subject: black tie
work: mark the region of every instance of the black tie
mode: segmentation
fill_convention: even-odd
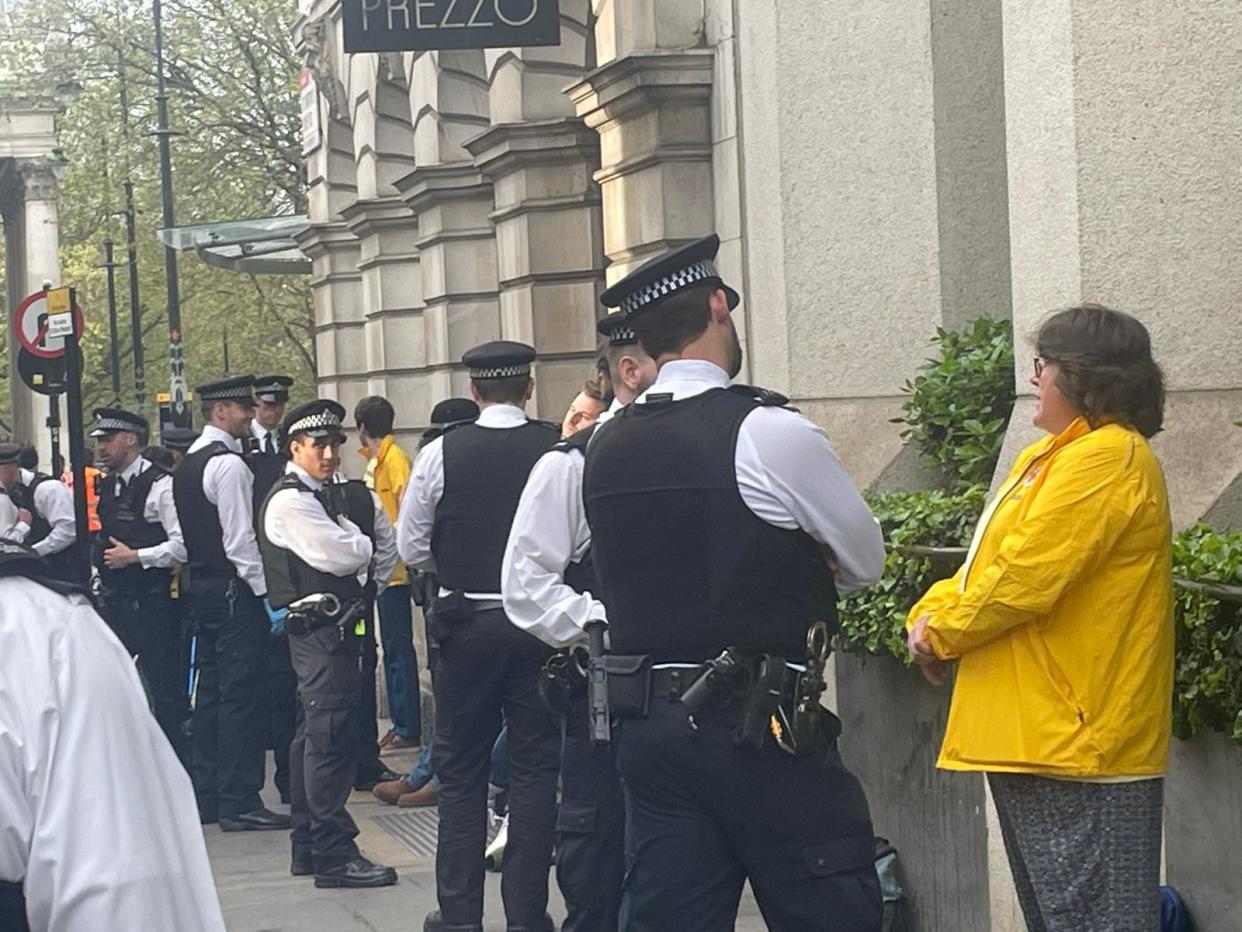
[[[264,452],[268,455],[275,455],[276,451],[271,432],[266,434],[264,442]]]

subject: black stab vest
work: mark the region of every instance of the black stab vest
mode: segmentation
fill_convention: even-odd
[[[444,486],[433,524],[432,548],[440,584],[448,589],[470,592],[499,593],[503,552],[524,485],[533,466],[559,439],[555,427],[532,419],[520,427],[501,429],[468,424],[443,435]]]
[[[598,597],[599,593],[599,584],[589,548],[580,561],[568,563],[563,576],[563,582],[579,594],[589,592]],[[591,437],[596,429],[595,424],[572,435],[554,446],[553,450],[573,456],[584,456]]]
[[[262,506],[258,537],[268,591],[268,599],[274,608],[281,609],[306,596],[323,593],[333,593],[343,602],[363,596],[363,588],[354,574],[344,577],[316,569],[300,557],[294,550],[275,545],[267,535],[266,517],[272,498],[281,491],[290,490],[313,497],[330,517],[339,512],[330,492],[331,486],[326,485],[318,492],[305,485],[296,473],[288,473],[270,490]],[[373,530],[367,535],[374,541]],[[345,513],[353,521],[353,513]],[[367,533],[367,526],[362,526],[363,533]]]
[[[173,474],[174,497],[186,547],[193,579],[228,578],[236,576],[236,568],[226,554],[218,508],[207,499],[203,486],[204,476],[208,462],[220,455],[241,456],[221,441],[215,441],[185,456]]]
[[[26,509],[31,513],[30,531],[24,544],[31,547],[47,538],[51,532],[52,527],[49,521],[36,506],[35,501],[36,490],[45,482],[59,481],[52,476],[36,472],[30,485],[19,484],[17,488],[8,494],[17,507]],[[69,583],[78,583],[76,557],[81,551],[78,543],[74,541],[61,550],[44,558],[48,568],[50,577]]]
[[[288,460],[283,454],[270,454],[257,450],[247,454],[245,458],[254,476],[254,513],[257,530],[262,506],[271,490],[282,480]]]
[[[136,550],[160,545],[169,539],[161,523],[147,521],[144,516],[146,503],[155,482],[170,473],[153,463],[149,463],[147,468],[133,479],[118,497],[116,490],[119,476],[109,475],[100,482],[98,508],[101,529],[92,551],[92,561],[99,572],[102,585],[106,590],[129,591],[167,586],[171,568],[144,569],[139,563],[116,570],[107,569],[103,559],[103,552],[111,546],[110,538],[114,537]]]
[[[729,389],[715,389],[683,400],[629,405],[596,433],[585,460],[584,500],[592,532],[592,555],[608,614],[612,650],[620,654],[650,654],[654,662],[702,662],[729,647],[776,654],[797,662],[806,657],[806,634],[811,621],[811,568],[819,550],[804,531],[780,529],[758,518],[743,501],[736,479],[735,450],[742,421],[758,406],[784,404],[782,397],[743,386]]]

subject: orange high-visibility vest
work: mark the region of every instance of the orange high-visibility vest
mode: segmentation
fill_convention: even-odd
[[[96,467],[87,464],[85,468],[86,480],[86,489],[88,520],[88,528],[91,533],[97,533],[101,528],[101,523],[98,516],[99,486],[104,474]],[[62,480],[71,491],[74,486],[74,478],[73,473],[70,469],[64,473]]]

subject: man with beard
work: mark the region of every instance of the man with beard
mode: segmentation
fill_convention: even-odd
[[[619,308],[660,370],[654,386],[595,433],[587,452],[583,488],[595,566],[606,601],[610,640],[608,704],[628,809],[631,860],[622,904],[622,928],[732,928],[746,879],[772,928],[879,932],[881,912],[870,817],[863,791],[836,751],[840,722],[819,704],[832,605],[819,614],[811,601],[817,575],[833,565],[838,588],[870,584],[881,575],[885,556],[880,529],[821,430],[772,392],[727,383],[741,371],[742,352],[731,314],[740,299],[714,268],[719,239],[713,235],[644,264],[604,293],[603,304]]]

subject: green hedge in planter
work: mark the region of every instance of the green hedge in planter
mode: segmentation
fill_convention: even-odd
[[[851,652],[876,654],[889,653],[906,660],[904,623],[909,609],[933,581],[952,574],[956,565],[922,557],[908,556],[890,549],[882,579],[872,587],[844,595],[840,604],[841,629],[837,639],[838,648]],[[967,546],[984,502],[987,489],[977,486],[958,493],[935,490],[871,493],[866,498],[880,522],[887,542],[896,547],[911,545],[934,547]]]
[[[1175,614],[1176,646],[1174,712],[1174,734],[1186,739],[1205,728],[1233,735],[1233,739],[1242,744],[1242,604],[1181,587],[1176,591]],[[1177,535],[1174,541],[1174,576],[1196,582],[1235,585],[1242,583],[1242,531],[1217,532],[1201,523]]]

